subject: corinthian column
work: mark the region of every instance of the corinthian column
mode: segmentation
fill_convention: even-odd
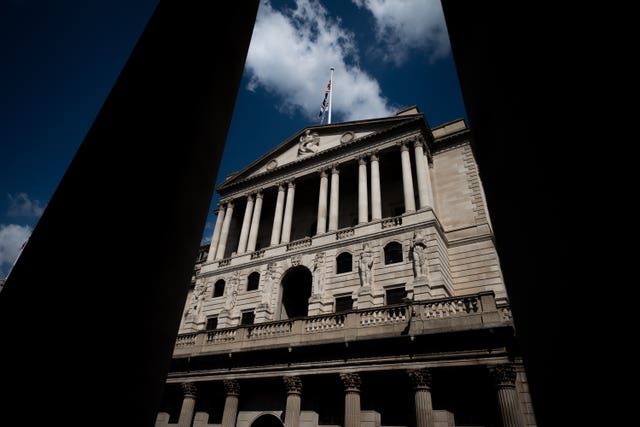
[[[524,419],[519,405],[517,392],[515,387],[516,377],[516,372],[511,364],[507,364],[497,366],[491,369],[497,393],[503,427],[524,427]]]
[[[289,377],[283,377],[284,382],[287,389],[287,395],[284,427],[299,427],[300,417],[301,401],[302,383],[300,378],[296,376]]]
[[[336,231],[338,228],[339,200],[339,170],[337,166],[333,166],[331,172],[331,180],[329,216],[329,224],[328,231]]]
[[[435,423],[433,414],[431,394],[431,376],[428,369],[422,369],[418,370],[411,370],[407,371],[414,388],[415,413],[416,427],[434,427]]]
[[[247,198],[247,202],[240,235],[238,248],[237,253],[240,254],[244,253],[246,250],[249,230],[253,208],[254,200],[254,196],[250,194]]]
[[[379,160],[378,154],[379,153],[375,152],[371,154],[370,172],[371,176],[371,219],[372,221],[381,219],[381,190],[380,183]]]
[[[295,193],[295,182],[293,181],[288,182],[288,187],[286,201],[284,216],[282,231],[281,243],[288,243],[290,240],[292,221],[293,210]]]
[[[360,427],[360,391],[361,379],[358,373],[342,373],[340,377],[345,388],[345,404],[344,427]]]
[[[194,383],[188,382],[186,383],[182,383],[182,390],[183,388],[184,397],[179,417],[178,423],[178,427],[191,427],[192,420],[193,420],[195,404],[196,392],[196,387]]]
[[[229,232],[230,225],[233,213],[234,205],[232,201],[227,203],[226,211],[220,237],[220,239],[216,253],[216,260],[224,258],[224,255]]]
[[[253,211],[250,230],[248,239],[247,252],[251,252],[255,251],[258,233],[262,206],[263,196],[262,192],[258,192],[255,197],[254,209]]]
[[[406,143],[404,142],[400,144],[402,173],[403,187],[405,210],[407,213],[415,211],[415,201],[413,184],[409,149]]]
[[[285,192],[284,183],[278,184],[278,190],[275,210],[272,228],[270,246],[278,245],[280,242],[281,230],[282,224],[282,220],[284,205]]]
[[[358,199],[358,223],[363,224],[368,222],[368,195],[366,158],[363,156],[358,159],[359,167]]]
[[[226,395],[222,419],[221,427],[235,427],[237,415],[239,390],[240,389],[238,381],[234,380],[224,380],[223,382],[225,387]]]
[[[316,234],[321,234],[326,232],[327,210],[327,201],[328,179],[326,170],[322,169],[320,172],[320,180],[319,199],[318,204],[317,223],[317,227]]]
[[[414,151],[416,167],[417,181],[420,207],[421,209],[429,206],[430,202],[428,192],[428,184],[427,180],[429,171],[425,168],[423,144],[424,144],[424,140],[421,136],[414,141]]]
[[[225,215],[225,206],[221,206],[219,209],[214,230],[207,259],[208,262],[212,261],[217,258],[215,258],[219,241],[222,225]]]

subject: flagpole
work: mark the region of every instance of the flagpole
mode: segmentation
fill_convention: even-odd
[[[334,67],[330,67],[330,86],[329,95],[328,116],[328,123],[326,124],[331,124],[331,111],[332,101],[333,81],[333,75]]]

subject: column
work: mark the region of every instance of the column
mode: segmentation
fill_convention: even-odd
[[[345,413],[343,427],[360,427],[360,390],[361,380],[359,374],[355,373],[342,373],[340,377],[345,388]]]
[[[491,368],[498,399],[503,427],[524,427],[524,419],[519,404],[517,392],[515,384],[516,382],[516,372],[512,365],[506,364]]]
[[[427,178],[429,171],[425,168],[423,143],[425,139],[420,136],[414,142],[414,151],[416,168],[419,202],[420,209],[424,208],[430,205],[429,200]]]
[[[403,187],[404,196],[405,212],[415,212],[415,202],[413,184],[412,177],[410,156],[409,149],[406,142],[400,143]]]
[[[255,251],[259,227],[261,212],[262,207],[263,195],[260,190],[255,196],[254,206],[249,235],[248,239],[247,252],[251,252]]]
[[[207,258],[207,262],[214,261],[219,241],[221,230],[225,215],[225,206],[221,206],[218,212],[215,226]]]
[[[318,206],[317,221],[317,227],[316,234],[321,234],[326,232],[327,211],[328,179],[326,169],[322,169],[320,172],[320,186]]]
[[[283,377],[283,379],[287,392],[286,406],[284,427],[299,427],[300,417],[301,401],[302,383],[300,378],[296,376],[289,377]]]
[[[429,369],[420,369],[418,370],[408,370],[407,372],[413,385],[414,391],[415,411],[416,427],[434,427],[435,422],[433,412],[431,394],[431,375]]]
[[[381,208],[381,192],[380,183],[379,162],[379,158],[377,150],[376,152],[372,153],[370,158],[371,162],[370,164],[371,172],[370,170],[371,178],[371,221],[382,219]]]
[[[194,413],[196,393],[196,388],[195,384],[191,382],[182,383],[182,387],[184,395],[184,397],[179,417],[178,423],[178,427],[191,427],[192,422]]]
[[[282,234],[281,243],[288,243],[290,240],[294,202],[295,192],[295,181],[289,181],[288,185],[286,201],[283,224],[282,229]]]
[[[246,250],[248,238],[250,224],[253,211],[254,199],[254,195],[249,195],[247,198],[247,202],[240,235],[238,248],[237,253],[240,254],[244,253]]]
[[[431,169],[429,165],[428,154],[425,149],[424,155],[425,169],[426,173],[427,187],[427,194],[429,201],[428,205],[433,208],[435,208],[434,202],[433,188],[431,176]]]
[[[331,186],[330,193],[329,220],[329,224],[328,231],[335,231],[338,229],[339,197],[339,170],[337,166],[333,166],[331,170]]]
[[[359,168],[358,193],[358,223],[363,224],[368,222],[368,195],[366,158],[362,156],[358,158]]]
[[[220,239],[216,253],[215,260],[223,259],[226,247],[229,232],[230,224],[232,217],[234,205],[232,201],[227,203],[224,221],[221,232]]]
[[[223,381],[226,392],[226,395],[222,419],[221,427],[235,427],[236,425],[237,412],[238,408],[239,384],[237,380],[225,380]]]
[[[278,191],[276,205],[271,235],[271,239],[270,246],[278,245],[280,241],[282,222],[283,211],[284,207],[285,189],[285,183],[278,184]]]

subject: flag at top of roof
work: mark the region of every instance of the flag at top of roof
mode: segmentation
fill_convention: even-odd
[[[322,124],[325,116],[325,111],[329,110],[328,111],[328,124],[332,123],[331,122],[331,112],[332,78],[334,69],[335,68],[331,67],[331,76],[326,88],[324,98],[320,108],[320,113],[319,111],[318,117],[320,124]]]

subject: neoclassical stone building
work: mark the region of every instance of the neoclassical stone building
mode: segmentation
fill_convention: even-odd
[[[156,425],[243,427],[355,427],[536,426],[481,183],[470,143],[472,135],[462,119],[431,128],[416,106],[390,117],[308,127],[219,184],[220,204],[210,246],[201,248],[177,340],[162,406]]]

